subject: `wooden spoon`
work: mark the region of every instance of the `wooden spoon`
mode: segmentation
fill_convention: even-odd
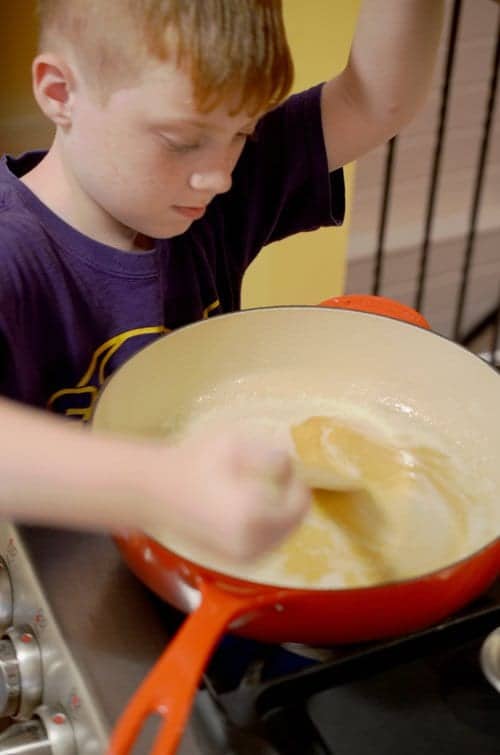
[[[381,482],[387,483],[401,467],[401,460],[397,450],[381,442],[376,442],[331,416],[315,416],[291,427],[291,433],[297,454],[296,469],[300,477],[313,488],[336,491],[359,491]]]
[[[298,477],[310,487],[314,489],[336,492],[353,492],[362,490],[364,488],[362,479],[348,476],[344,476],[335,469],[299,459],[295,459],[294,466]]]

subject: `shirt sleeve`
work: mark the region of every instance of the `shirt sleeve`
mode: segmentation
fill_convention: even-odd
[[[233,175],[233,187],[229,193],[219,198],[226,203],[225,217],[236,246],[244,251],[243,265],[247,266],[264,245],[296,233],[314,230],[320,227],[342,225],[345,212],[345,197],[343,169],[329,173],[321,119],[321,84],[311,89],[291,97],[283,104],[266,115],[258,125],[255,136],[247,144]]]

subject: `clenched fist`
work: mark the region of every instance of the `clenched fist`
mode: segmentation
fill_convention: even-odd
[[[156,509],[153,514],[157,524],[169,520],[181,536],[221,557],[243,560],[254,558],[275,546],[300,522],[308,509],[311,491],[296,476],[288,453],[275,447],[267,441],[250,437],[236,430],[225,427],[192,435],[179,445],[165,449],[163,459],[157,461],[158,469],[150,484]]]

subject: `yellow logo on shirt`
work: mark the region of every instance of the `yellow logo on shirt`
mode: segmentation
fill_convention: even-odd
[[[75,387],[58,390],[48,399],[47,408],[57,413],[89,421],[99,390],[113,371],[110,367],[110,360],[117,357],[124,361],[157,337],[172,332],[169,328],[162,325],[132,329],[119,334],[111,338],[96,349],[91,357],[89,365],[83,376]],[[203,310],[202,319],[206,319],[220,307],[220,301],[216,300]]]
[[[88,368],[76,387],[59,390],[51,396],[47,404],[47,408],[58,413],[62,413],[68,416],[78,417],[86,421],[90,418],[93,406],[99,390],[109,375],[108,368],[111,358],[131,340],[152,335],[156,336],[170,332],[163,326],[150,326],[152,327],[139,328],[124,332],[110,339],[96,349],[91,358]]]

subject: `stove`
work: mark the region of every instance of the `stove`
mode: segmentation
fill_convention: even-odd
[[[481,598],[439,626],[391,641],[318,649],[297,645],[275,646],[228,635],[221,642],[205,672],[178,755],[401,755],[472,755],[498,755],[500,751],[500,696],[480,670],[479,653],[486,636],[500,624],[500,580]],[[0,755],[104,755],[110,731],[131,696],[184,618],[181,614],[153,595],[128,571],[109,536],[3,524],[0,528],[0,622],[4,635],[0,643],[0,729]],[[156,726],[153,720],[133,751],[135,755],[148,754]]]

